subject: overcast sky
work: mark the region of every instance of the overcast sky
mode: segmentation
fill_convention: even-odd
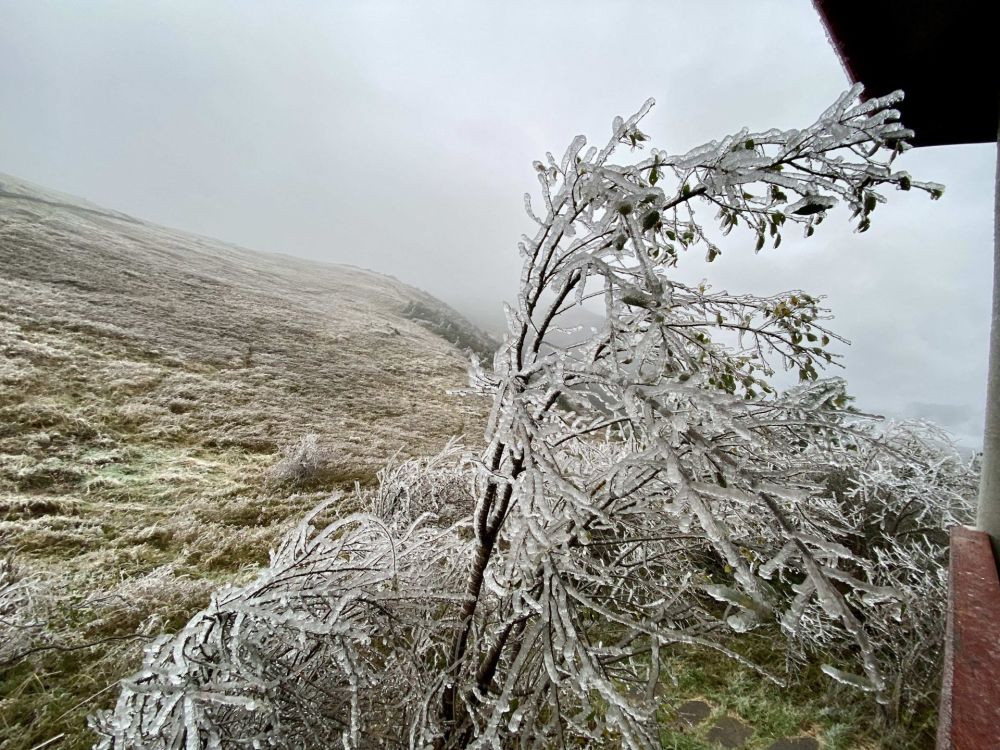
[[[430,2],[268,2],[201,0],[158,2],[0,0],[0,170],[159,223],[266,250],[368,267],[424,288],[484,324],[497,320],[500,300],[514,297],[519,268],[515,241],[531,227],[522,214],[522,193],[538,187],[530,163],[548,150],[560,154],[577,132],[604,143],[614,114],[629,114],[651,95],[659,102],[645,126],[656,146],[676,152],[739,129],[807,126],[849,84],[809,2],[583,2]],[[866,235],[852,234],[843,214],[832,217],[809,242],[787,238],[779,250],[753,256],[751,237],[732,235],[721,259],[711,266],[688,262],[683,272],[732,291],[776,292],[795,287],[826,295],[837,316],[836,329],[854,342],[846,352],[846,375],[862,407],[890,414],[928,417],[947,425],[969,446],[980,443],[991,272],[994,146],[979,145],[914,150],[900,164],[916,177],[946,183],[945,198],[932,204],[923,194],[892,194]]]

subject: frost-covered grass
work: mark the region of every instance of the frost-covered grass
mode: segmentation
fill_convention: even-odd
[[[408,304],[427,296],[373,273],[259,254],[129,220],[89,207],[52,206],[46,193],[0,175],[1,191],[24,193],[24,200],[0,196],[0,549],[13,560],[20,583],[32,596],[20,613],[45,626],[24,630],[29,641],[0,652],[0,749],[24,750],[64,733],[56,748],[88,748],[85,715],[114,701],[116,680],[135,669],[148,636],[177,630],[220,584],[248,579],[276,540],[328,491],[372,484],[376,472],[394,455],[411,456],[437,451],[451,436],[481,432],[483,405],[446,393],[465,384],[466,359],[447,341],[401,314]],[[327,459],[322,476],[304,486],[269,483],[266,476],[286,448],[312,432]],[[26,659],[10,660],[26,648],[40,648]]]

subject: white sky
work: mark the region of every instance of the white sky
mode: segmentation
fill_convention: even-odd
[[[272,2],[197,0],[167,2],[0,0],[0,170],[146,219],[260,249],[368,267],[422,287],[484,324],[498,320],[499,300],[514,297],[519,268],[515,242],[531,226],[522,213],[522,193],[537,187],[530,162],[550,150],[559,155],[577,132],[603,143],[613,115],[630,113],[651,95],[659,102],[644,128],[660,148],[678,151],[738,129],[809,125],[848,83],[809,2],[552,1]],[[980,443],[991,279],[994,146],[980,145],[917,150],[900,162],[917,178],[946,183],[946,196],[936,204],[915,193],[891,195],[866,235],[853,235],[844,215],[831,217],[808,242],[786,238],[780,249],[754,257],[751,237],[731,235],[720,260],[708,267],[691,260],[685,270],[731,291],[775,292],[794,287],[826,295],[837,316],[836,329],[852,340],[845,373],[862,407],[894,415],[928,416],[947,425],[969,446]],[[942,116],[961,115],[943,95]]]

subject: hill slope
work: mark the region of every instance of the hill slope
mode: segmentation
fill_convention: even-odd
[[[111,694],[77,705],[133,667],[137,630],[148,635],[175,625],[204,604],[212,587],[267,559],[268,544],[322,492],[372,482],[375,472],[397,453],[406,456],[435,452],[452,435],[480,437],[485,405],[447,394],[465,383],[467,355],[451,342],[486,353],[492,342],[442,303],[391,278],[354,268],[259,253],[152,225],[0,174],[0,546],[15,556],[6,581],[44,580],[44,596],[35,597],[50,626],[34,634],[37,656],[12,667],[13,646],[0,647],[0,748],[27,748],[67,731],[70,746],[86,746],[82,716]],[[327,459],[307,486],[273,486],[265,478],[286,446],[314,432]]]

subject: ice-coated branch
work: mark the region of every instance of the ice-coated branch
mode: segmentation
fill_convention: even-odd
[[[382,471],[378,489],[358,497],[381,514],[338,516],[336,496],[314,509],[272,554],[270,565],[250,585],[218,591],[209,607],[195,616],[177,635],[162,637],[146,649],[142,670],[124,682],[115,709],[95,717],[99,748],[335,747],[401,747],[425,744],[418,730],[408,741],[406,731],[419,725],[423,691],[443,688],[442,670],[461,595],[457,575],[465,556],[460,525],[442,524],[436,507],[468,502],[468,483],[459,463],[460,450],[453,444],[431,461],[411,461]]]
[[[737,133],[678,156],[656,150],[632,165],[611,162],[622,144],[637,148],[649,139],[638,127],[653,101],[627,119],[617,118],[606,146],[587,148],[584,137],[575,138],[563,156],[535,163],[544,210],[525,207],[539,229],[519,245],[524,262],[517,304],[507,308],[509,331],[492,373],[474,371],[473,386],[494,397],[475,515],[481,520],[453,667],[456,682],[443,703],[441,747],[486,746],[520,730],[524,737],[598,739],[609,732],[629,748],[656,744],[649,707],[632,698],[629,686],[655,680],[654,652],[670,642],[713,642],[721,621],[740,632],[772,622],[797,623],[807,611],[861,654],[859,683],[890,702],[876,644],[848,591],[870,591],[854,555],[840,556],[846,527],[830,509],[826,479],[833,467],[853,465],[861,449],[890,450],[873,426],[851,410],[843,382],[819,380],[819,372],[835,360],[827,311],[808,292],[792,291],[763,298],[680,284],[669,274],[684,253],[701,248],[710,263],[720,253],[719,240],[742,224],[756,252],[795,223],[810,237],[832,208],[845,203],[864,232],[887,187],[941,194],[942,186],[919,182],[891,167],[912,134],[898,123],[898,93],[859,104],[855,86],[804,130]],[[779,394],[770,379],[778,368],[797,371],[802,386]],[[773,581],[775,572],[794,570],[795,595]],[[556,713],[524,702],[528,693],[564,707]],[[585,332],[574,320],[575,308],[600,321]],[[875,585],[887,601],[900,592]],[[700,217],[708,209],[714,229]]]

